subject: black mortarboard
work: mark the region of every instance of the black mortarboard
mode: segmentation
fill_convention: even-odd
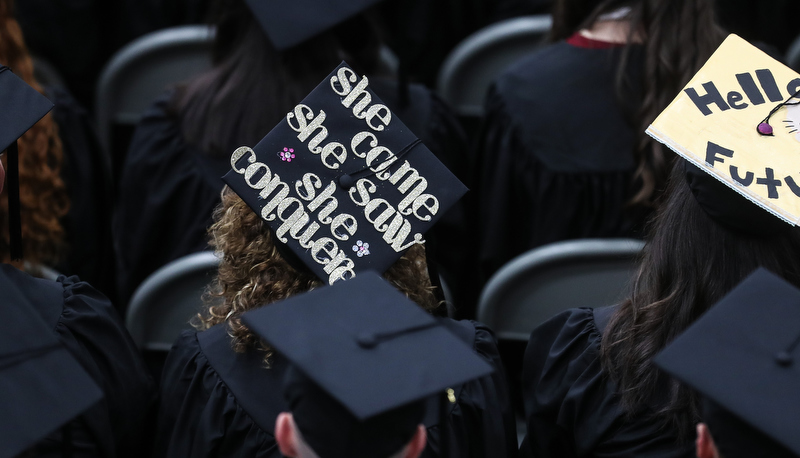
[[[712,419],[709,426],[713,437],[724,445],[730,438],[737,440],[738,456],[763,456],[744,452],[743,447],[750,447],[755,451],[770,444],[743,444],[741,429],[734,434],[723,427],[715,431],[713,427],[721,408],[796,454],[800,455],[800,407],[800,290],[764,269],[759,269],[748,277],[677,338],[653,360],[656,365],[676,378],[695,389],[719,408],[707,409]]]
[[[720,181],[688,161],[684,161],[685,178],[693,195],[703,211],[718,224],[729,230],[742,234],[760,237],[771,237],[791,230],[792,226],[755,204]]]
[[[448,388],[491,373],[493,368],[476,354],[473,349],[374,272],[364,272],[356,278],[312,291],[244,314],[242,321],[291,362],[294,368],[287,378],[285,393],[301,433],[310,446],[323,458],[335,456],[382,458],[401,449],[410,439],[416,426],[422,422],[424,408],[420,405],[425,399]]]
[[[467,191],[463,185],[380,100],[369,88],[367,77],[360,77],[343,62],[252,149],[245,147],[238,148],[231,156],[232,170],[222,178],[271,227],[277,240],[285,244],[320,278],[329,283],[349,278],[364,270],[386,271],[410,246],[424,241],[422,235]]]
[[[19,191],[18,158],[17,139],[21,136],[52,109],[53,105],[50,101],[14,74],[8,67],[0,65],[0,123],[0,151],[8,150],[8,173],[7,178],[9,223],[11,259],[22,259]]]
[[[247,4],[274,46],[279,50],[283,50],[299,44],[325,31],[365,10],[382,0],[298,0],[286,1],[264,0],[246,0]]]
[[[89,408],[102,398],[102,392],[82,367],[60,343],[31,305],[6,278],[0,278],[0,308],[3,318],[0,322],[0,413],[0,458],[13,457],[30,448],[46,436]]]

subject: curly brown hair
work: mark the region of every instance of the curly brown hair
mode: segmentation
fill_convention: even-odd
[[[23,251],[25,260],[32,264],[54,265],[59,259],[65,250],[64,235],[61,219],[69,211],[69,200],[65,185],[60,175],[63,156],[62,146],[57,127],[52,115],[48,114],[24,134],[18,141],[19,151],[20,196]],[[35,80],[33,63],[25,44],[20,26],[14,18],[12,0],[0,0],[0,63],[6,65],[18,76],[38,91],[44,92]],[[10,259],[7,193],[5,188],[0,195],[0,261],[7,263]]]
[[[222,193],[222,203],[214,210],[214,222],[209,231],[212,237],[211,244],[220,256],[220,264],[217,276],[206,295],[207,308],[197,316],[194,324],[197,329],[202,330],[227,321],[234,351],[243,352],[248,348],[256,348],[266,351],[265,361],[272,353],[241,321],[240,317],[245,312],[322,286],[323,282],[307,269],[296,269],[279,253],[270,228],[244,201],[226,186]],[[417,244],[406,251],[382,276],[424,309],[431,312],[440,306],[428,275],[424,246]]]

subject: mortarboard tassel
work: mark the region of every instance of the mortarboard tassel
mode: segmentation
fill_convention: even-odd
[[[23,256],[22,243],[21,218],[19,187],[18,145],[16,140],[7,148],[8,158],[7,162],[8,168],[7,174],[8,188],[8,205],[9,225],[10,247],[10,256],[12,260],[22,260]]]

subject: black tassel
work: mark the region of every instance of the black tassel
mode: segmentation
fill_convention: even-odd
[[[8,207],[9,223],[10,245],[10,256],[12,260],[21,261],[23,257],[22,242],[21,217],[19,179],[18,156],[18,145],[16,140],[7,149],[7,157]]]

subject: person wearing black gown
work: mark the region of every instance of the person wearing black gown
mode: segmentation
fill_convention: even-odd
[[[217,30],[211,70],[162,97],[145,113],[136,130],[122,170],[119,203],[114,214],[114,242],[117,259],[118,290],[122,301],[127,302],[137,286],[150,274],[172,260],[208,248],[207,230],[222,187],[221,177],[229,168],[227,155],[241,144],[253,145],[276,123],[336,65],[344,58],[363,74],[374,75],[389,74],[379,59],[379,40],[374,24],[363,15],[340,19],[327,30],[315,30],[299,25],[307,35],[288,46],[271,38],[270,34],[289,35],[259,21],[243,0],[213,4]],[[371,78],[373,88],[392,110],[408,122],[408,126],[459,178],[467,172],[461,159],[468,146],[458,122],[442,100],[420,85],[409,85],[404,93],[392,79]],[[465,251],[454,249],[464,228],[462,210],[455,207],[436,230],[436,258],[442,266],[442,275],[451,283],[459,280],[457,273],[465,263]]]
[[[513,64],[496,79],[485,102],[486,114],[478,140],[474,174],[477,183],[479,280],[482,285],[505,263],[528,250],[549,243],[578,238],[601,237],[642,237],[642,226],[663,188],[670,160],[659,145],[644,134],[644,129],[678,92],[724,38],[713,20],[713,0],[642,0],[620,1],[588,0],[560,0],[555,4],[552,43]]]
[[[10,264],[2,263],[0,267],[0,281],[3,285],[1,300],[15,298],[25,301],[101,390],[104,398],[90,407],[70,424],[72,447],[76,456],[104,456],[133,457],[146,456],[149,452],[150,434],[148,429],[155,404],[155,386],[134,344],[110,301],[89,285],[75,277],[59,277],[57,281],[34,278]],[[9,174],[9,195],[15,195],[14,190],[18,184],[15,166],[17,151],[17,139],[52,108],[52,103],[20,79],[5,67],[0,67],[0,97],[4,102],[4,110],[11,115],[0,129],[0,147],[8,150],[11,167]],[[11,258],[21,255],[22,243],[11,236]],[[50,439],[57,444],[64,440],[58,430]],[[4,183],[4,168],[0,163],[0,188]],[[14,226],[14,217],[9,233],[21,233],[21,229]],[[12,209],[16,206],[11,197],[9,205]],[[69,380],[61,380],[64,384],[74,383]]]
[[[220,264],[209,305],[196,322],[197,331],[183,333],[172,348],[163,371],[156,456],[279,456],[273,430],[278,413],[288,410],[280,391],[288,363],[259,341],[240,319],[243,313],[327,284],[346,280],[366,269],[382,272],[384,277],[423,309],[432,313],[441,306],[429,277],[423,244],[412,243],[404,248],[391,240],[390,231],[421,242],[421,234],[400,230],[401,216],[382,206],[379,219],[392,218],[392,223],[372,225],[364,217],[363,202],[355,196],[359,189],[402,212],[403,184],[372,189],[366,181],[403,175],[414,167],[410,180],[426,183],[426,190],[438,203],[429,207],[433,215],[409,215],[412,226],[423,232],[466,190],[400,122],[394,113],[386,116],[394,126],[375,131],[374,151],[387,151],[376,145],[395,145],[393,151],[403,151],[403,160],[385,169],[386,175],[369,174],[355,153],[346,155],[342,167],[324,168],[316,154],[310,154],[290,122],[303,107],[325,107],[325,136],[348,145],[360,145],[357,134],[365,123],[341,104],[347,99],[332,93],[328,81],[346,81],[349,69],[342,64],[254,148],[240,147],[231,154],[231,167],[211,231]],[[505,379],[493,334],[486,326],[474,322],[443,319],[442,323],[495,369],[492,374],[450,389],[446,428],[435,415],[425,419],[429,441],[423,457],[439,456],[443,433],[455,449],[450,456],[500,457],[516,456],[517,446]],[[288,202],[299,202],[294,196],[309,200],[306,219],[298,213],[289,233],[285,224]],[[347,235],[331,230],[338,242],[320,235],[328,232],[332,218],[343,222],[352,218]],[[294,183],[290,197],[281,193],[282,185],[263,187],[278,180]],[[319,189],[320,194],[310,195],[311,189]],[[324,246],[330,256],[320,254]],[[378,104],[373,92],[368,97]]]
[[[51,113],[34,126],[20,141],[20,172],[25,178],[22,190],[26,239],[26,269],[37,275],[37,267],[42,265],[70,275],[77,275],[108,295],[113,295],[114,284],[110,220],[112,198],[107,188],[106,159],[98,143],[88,114],[71,96],[65,88],[41,85],[35,78],[35,67],[14,14],[14,1],[0,0],[0,63],[9,67],[25,81],[51,100],[55,106]]]
[[[796,285],[800,285],[800,231],[752,203],[693,165],[679,159],[673,169],[664,201],[653,222],[630,296],[617,306],[596,309],[582,308],[569,310],[554,317],[533,331],[524,356],[523,391],[527,423],[527,438],[521,454],[539,457],[694,457],[694,427],[700,417],[698,400],[689,389],[653,367],[650,361],[672,338],[679,334],[756,268],[764,267]]]
[[[445,389],[490,374],[493,369],[467,345],[374,272],[364,272],[347,281],[335,283],[244,314],[242,319],[254,332],[291,363],[282,387],[288,409],[279,414],[275,422],[276,440],[283,455],[293,458],[329,457],[370,458],[382,457],[418,458],[424,450],[427,439],[425,416],[438,412],[451,401],[441,394]],[[331,322],[347,321],[348,329],[332,328]],[[368,335],[376,337],[371,343],[363,338]],[[429,345],[418,345],[419,340],[425,340]]]
[[[797,434],[797,426],[800,421],[800,393],[796,388],[800,382],[800,372],[793,365],[800,356],[798,341],[800,334],[800,289],[764,269],[757,269],[653,359],[656,366],[695,389],[702,400],[701,423],[697,425],[697,458],[800,458],[800,438]]]

